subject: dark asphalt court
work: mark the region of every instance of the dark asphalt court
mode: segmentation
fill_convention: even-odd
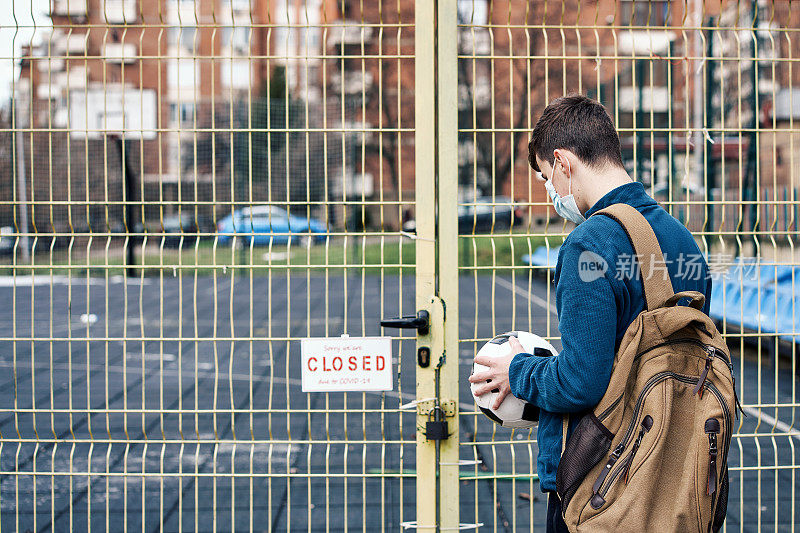
[[[409,334],[393,343],[397,380],[392,393],[301,393],[299,337],[379,335],[379,318],[414,313],[414,276],[343,276],[338,270],[327,278],[321,273],[249,278],[231,275],[135,280],[91,278],[20,283],[14,290],[6,278],[0,288],[0,468],[0,526],[5,531],[87,530],[129,531],[222,531],[229,530],[398,531],[415,517],[414,412],[398,412],[398,406],[414,398],[414,342]],[[535,480],[536,435],[496,428],[485,417],[467,413],[461,417],[462,460],[482,463],[463,467],[460,500],[462,523],[483,523],[482,531],[544,530],[545,501]],[[796,417],[792,407],[768,408],[740,419],[742,437],[733,439],[730,455],[731,492],[727,525],[730,531],[788,531],[796,509],[800,436],[771,436],[772,429],[783,434]],[[543,279],[519,278],[464,275],[460,281],[460,361],[462,409],[472,405],[466,379],[476,342],[513,328],[557,337],[557,319],[546,307],[548,287]],[[753,357],[734,360],[743,404],[792,404],[796,383],[789,369],[776,370],[767,358],[759,365]]]

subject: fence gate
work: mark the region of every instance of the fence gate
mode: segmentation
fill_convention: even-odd
[[[458,476],[455,356],[444,363],[445,309],[438,296],[455,291],[448,280],[437,290],[435,252],[434,13],[429,2],[421,2],[421,31],[415,32],[414,3],[275,0],[54,0],[30,5],[13,1],[0,33],[10,93],[3,92],[0,223],[1,227],[0,366],[5,369],[0,395],[0,531],[398,531],[418,523],[420,530],[436,524],[438,513],[457,517],[457,510],[436,504]],[[393,330],[393,390],[386,392],[304,392],[301,387],[300,342],[301,338],[381,335],[380,318],[408,315],[419,309],[430,311],[432,333],[419,342],[432,350],[432,364],[416,376],[416,334]],[[445,396],[452,437],[437,449],[415,429],[427,418],[415,412]],[[425,149],[415,154],[415,48],[418,42],[428,51],[417,83]],[[443,266],[454,274],[456,253],[441,246]],[[399,231],[417,213],[418,233]],[[452,462],[436,487],[439,462]],[[448,316],[457,325],[458,305],[454,297]],[[454,248],[454,203],[448,210]]]
[[[367,531],[544,530],[546,505],[538,484],[536,432],[501,429],[475,409],[467,384],[473,355],[492,336],[510,330],[531,330],[559,346],[553,276],[558,247],[572,228],[555,216],[545,192],[528,167],[526,146],[535,119],[551,99],[575,90],[604,103],[620,132],[624,162],[631,176],[693,232],[715,275],[711,310],[730,346],[743,410],[730,452],[731,486],[727,531],[794,531],[798,481],[797,379],[797,174],[800,3],[759,1],[551,0],[39,0],[13,3],[0,23],[0,101],[0,369],[0,531]],[[307,392],[302,389],[301,338],[391,335],[393,389],[380,392]],[[427,439],[426,422],[447,421],[447,439]],[[399,317],[414,329],[383,328],[380,321]]]

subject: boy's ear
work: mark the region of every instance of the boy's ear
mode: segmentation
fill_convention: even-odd
[[[553,153],[554,159],[553,166],[554,170],[557,164],[557,163],[561,163],[563,169],[564,169],[571,174],[571,164],[564,150],[559,149],[555,149]]]

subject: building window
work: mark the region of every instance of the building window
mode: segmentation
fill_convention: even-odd
[[[620,19],[622,25],[639,26],[662,26],[667,25],[670,17],[670,2],[667,0],[655,0],[647,1],[623,0],[620,5]]]
[[[488,23],[488,4],[487,0],[458,0],[457,8],[458,10],[458,20],[459,24],[483,25]]]
[[[177,26],[169,28],[169,44],[173,46],[178,46],[181,51],[190,54],[195,53],[197,45],[197,28],[193,26]]]
[[[192,126],[194,118],[195,104],[191,102],[182,102],[180,103],[174,103],[170,104],[171,119],[173,123],[182,126]]]
[[[222,28],[221,39],[222,50],[228,49],[232,52],[242,54],[248,54],[250,50],[250,26],[227,26]]]
[[[231,0],[231,7],[235,10],[248,11],[255,7],[256,0],[240,0]]]
[[[169,70],[169,82],[171,86],[176,87],[192,88],[199,85],[200,75],[199,63],[191,59],[185,59],[181,60],[176,60],[170,63]]]
[[[222,84],[227,87],[238,89],[247,89],[250,85],[250,61],[246,59],[236,59],[230,60],[224,59],[219,62],[220,73]]]

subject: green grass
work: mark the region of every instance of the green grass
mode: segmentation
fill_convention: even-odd
[[[243,274],[264,275],[290,271],[304,272],[308,270],[319,271],[340,272],[344,269],[360,273],[413,274],[416,263],[414,240],[407,238],[368,236],[332,239],[328,244],[318,244],[306,247],[297,244],[266,247],[254,247],[234,248],[208,241],[184,249],[162,248],[152,240],[143,253],[141,248],[136,249],[136,274],[144,276],[187,274],[209,275],[215,271],[223,274],[233,271]],[[93,276],[120,275],[124,270],[124,249],[120,246],[109,247],[106,251],[106,239],[100,238],[94,240],[88,254],[86,244],[57,250],[40,252],[33,256],[33,267],[21,264],[21,256],[13,268],[11,258],[4,258],[0,264],[0,274],[9,275],[16,271],[16,275],[52,275]],[[481,274],[509,271],[509,267],[522,267],[521,257],[544,244],[544,237],[519,234],[459,236],[459,265],[467,272],[475,271]],[[551,238],[550,246],[560,245],[561,238]]]

